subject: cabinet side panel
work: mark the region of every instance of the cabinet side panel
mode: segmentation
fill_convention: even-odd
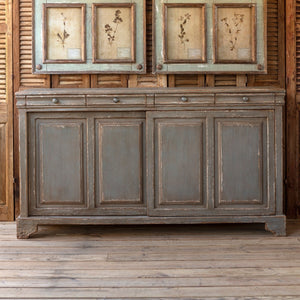
[[[5,205],[6,203],[6,124],[0,124],[0,205]]]

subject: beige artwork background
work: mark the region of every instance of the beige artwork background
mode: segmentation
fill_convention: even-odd
[[[82,10],[79,6],[78,8],[47,8],[47,38],[46,36],[47,46],[46,48],[47,52],[46,59],[51,60],[71,60],[69,59],[82,60]],[[64,40],[64,43],[60,40],[57,34],[63,36],[64,30],[70,35]]]
[[[97,47],[96,51],[97,59],[105,60],[112,59],[124,60],[133,59],[132,54],[132,35],[133,31],[132,24],[132,9],[129,7],[119,7],[98,7],[96,10],[96,47]],[[105,30],[105,25],[108,24],[112,29],[111,35],[114,35],[114,40],[109,42],[109,38]],[[115,18],[115,12],[118,10],[122,11],[119,15],[123,22],[115,23],[113,22]]]
[[[202,59],[204,54],[204,37],[203,35],[204,17],[202,14],[202,8],[188,7],[168,7],[167,10],[167,22],[166,26],[167,42],[167,59],[172,60],[178,60],[183,59],[185,60]],[[180,26],[184,21],[188,13],[190,17],[183,26],[185,33],[183,39],[178,36],[183,34],[182,33]]]
[[[252,35],[255,34],[252,30],[253,26],[252,21],[252,8],[235,8],[217,7],[217,50],[216,48],[217,55],[217,61],[223,60],[240,61],[251,61],[253,56],[252,49],[253,46],[252,43],[253,38]]]

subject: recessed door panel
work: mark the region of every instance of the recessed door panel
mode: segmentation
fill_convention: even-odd
[[[113,207],[121,210],[125,207],[144,206],[144,149],[144,120],[124,120],[120,119],[102,120],[97,119],[96,122],[96,206],[100,208],[106,208]],[[134,214],[134,209],[126,212],[130,214]]]
[[[161,205],[184,204],[199,204],[203,205],[202,186],[201,187],[202,179],[203,151],[202,152],[203,126],[202,122],[189,120],[184,122],[179,122],[174,120],[167,122],[159,122],[157,127],[158,138],[156,160],[157,158],[157,174],[158,172],[157,182],[158,192],[156,200],[156,207]]]
[[[251,117],[246,115],[244,118],[239,117],[233,118],[215,118],[215,208],[222,208],[226,214],[226,210],[242,211],[243,214],[253,213],[259,209],[272,211],[272,209],[269,205],[270,195],[273,195],[273,188],[269,183],[273,181],[271,177],[273,166],[273,154],[269,143],[274,142],[271,132],[272,128],[272,116],[258,117]]]
[[[35,189],[31,189],[31,199],[37,199],[31,202],[32,214],[38,214],[39,210],[43,210],[43,214],[66,214],[71,213],[72,208],[87,208],[86,185],[87,182],[86,177],[86,119],[66,119],[52,118],[46,119],[32,118],[33,129],[30,134],[35,135],[35,152],[31,153],[30,168],[32,184],[35,185]]]
[[[206,141],[206,120],[203,116],[194,117],[199,114],[190,114],[181,112],[181,118],[176,118],[175,112],[149,114],[148,139],[153,141],[154,146],[153,151],[149,151],[148,163],[149,169],[153,170],[153,184],[149,183],[149,189],[153,189],[153,193],[149,192],[149,213],[152,215],[178,216],[183,215],[200,215],[207,207],[207,181],[206,176],[207,172]]]

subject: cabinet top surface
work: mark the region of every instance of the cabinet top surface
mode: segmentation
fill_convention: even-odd
[[[90,88],[74,89],[70,88],[62,89],[58,88],[40,89],[30,89],[17,92],[16,97],[29,96],[58,95],[101,95],[128,95],[151,94],[183,94],[187,93],[194,94],[226,94],[249,93],[272,93],[281,94],[283,97],[285,94],[285,90],[280,88],[268,87],[244,87],[212,88],[204,87],[202,88],[197,87],[193,88],[119,88],[115,89],[109,88]]]
[[[123,88],[117,89],[101,88],[103,89],[36,89],[26,90],[16,93],[17,103],[17,108],[48,108],[55,109],[55,107],[73,109],[94,108],[127,109],[141,109],[146,110],[159,108],[166,108],[205,107],[215,107],[219,106],[226,107],[250,107],[254,105],[261,107],[263,105],[283,105],[285,93],[284,89],[268,88],[150,88],[146,89],[142,88],[138,89]]]

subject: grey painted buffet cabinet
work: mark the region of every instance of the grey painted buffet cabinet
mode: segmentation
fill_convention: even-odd
[[[20,115],[20,162],[21,214],[17,221],[17,233],[19,238],[27,238],[36,231],[39,225],[74,224],[110,224],[223,223],[265,223],[267,229],[278,235],[285,235],[285,217],[283,213],[283,120],[284,90],[272,88],[164,88],[150,89],[40,89],[28,90],[17,93],[17,105]]]

